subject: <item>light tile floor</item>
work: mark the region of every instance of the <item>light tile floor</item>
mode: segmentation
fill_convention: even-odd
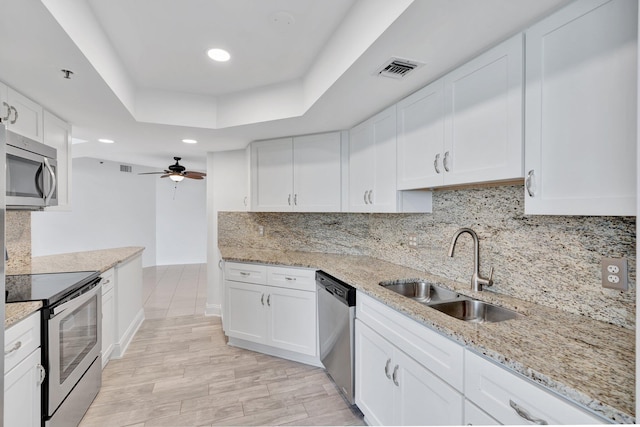
[[[363,425],[362,417],[357,411],[353,411],[338,393],[336,387],[322,369],[227,346],[218,317],[204,317],[206,294],[206,265],[155,266],[144,270],[144,295],[146,319],[122,359],[111,360],[103,372],[103,387],[80,424],[84,426],[185,426],[222,425]]]

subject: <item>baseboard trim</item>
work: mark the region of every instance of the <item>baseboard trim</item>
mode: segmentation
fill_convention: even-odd
[[[273,356],[322,368],[324,367],[319,358],[286,350],[280,349],[262,344],[252,342],[237,338],[229,337],[228,340],[228,345],[270,355]]]
[[[211,304],[207,303],[205,307],[205,316],[214,316],[221,317],[222,312],[220,304]]]

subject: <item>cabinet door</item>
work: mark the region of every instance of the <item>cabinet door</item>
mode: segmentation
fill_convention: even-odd
[[[271,287],[267,287],[266,301],[268,308],[267,312],[269,317],[268,324],[268,335],[267,344],[278,348],[312,356],[316,356],[316,329],[316,296],[315,292],[302,291],[290,289]]]
[[[71,147],[71,126],[62,120],[47,111],[44,111],[44,143],[57,149],[57,169],[56,169],[58,205],[53,207],[45,208],[48,210],[71,210],[71,176],[72,170]]]
[[[462,425],[464,399],[462,395],[423,366],[419,364],[398,349],[394,356],[394,372],[392,376],[396,390],[399,396],[396,400],[395,407],[397,414],[394,424],[401,425]]]
[[[636,162],[637,36],[638,2],[628,0],[590,0],[573,3],[530,28],[526,33],[526,82],[525,171],[527,175],[527,188],[525,192],[525,214],[577,215],[636,215]]]
[[[394,386],[392,378],[394,363],[393,357],[394,347],[363,323],[356,319],[355,324],[355,400],[358,407],[363,413],[369,425],[397,425],[394,415],[396,402],[394,400]]]
[[[434,187],[442,185],[444,172],[442,165],[442,161],[444,141],[444,89],[443,80],[439,80],[397,103],[397,175],[398,189],[402,190]]]
[[[348,190],[349,212],[366,212],[371,211],[371,204],[367,198],[369,191],[372,191],[375,179],[375,155],[373,147],[373,128],[370,122],[367,121],[351,129],[349,135],[349,179]]]
[[[396,136],[396,108],[395,105],[373,117],[372,124],[373,128],[374,154],[374,161],[375,181],[373,185],[373,190],[368,198],[373,204],[372,212],[396,212],[397,208],[397,187],[396,160],[397,156],[396,151],[397,147]]]
[[[464,408],[464,425],[470,426],[473,425],[481,426],[492,425],[500,425],[500,423],[469,401],[465,399]]]
[[[445,77],[445,97],[447,116],[445,130],[445,149],[443,155],[444,181],[446,185],[511,179],[523,177],[523,139],[522,130],[523,86],[523,45],[522,36],[518,35],[497,46],[455,70]]]
[[[44,111],[42,107],[28,98],[8,87],[8,102],[17,112],[17,117],[12,114],[12,118],[8,123],[8,128],[14,132],[37,141],[43,142],[43,115]]]
[[[339,132],[334,133],[295,137],[293,141],[293,167],[294,199],[294,210],[304,212],[339,212],[341,208],[341,137]]]
[[[267,294],[264,286],[239,282],[225,281],[226,289],[225,293],[227,305],[226,325],[225,330],[228,336],[258,343],[266,343],[267,331],[266,304]]]
[[[291,211],[293,207],[293,161],[292,138],[285,138],[281,139],[252,143],[251,154],[252,210],[259,211]]]
[[[41,360],[40,348],[38,348],[4,376],[4,426],[31,426],[33,427],[40,426],[41,421],[40,417],[41,411],[41,374],[43,370],[40,366],[40,358]]]

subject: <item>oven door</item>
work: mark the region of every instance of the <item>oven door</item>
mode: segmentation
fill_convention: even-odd
[[[95,360],[100,355],[101,347],[101,285],[94,288],[70,300],[51,308],[48,323],[48,360],[49,364],[48,383],[47,415],[51,416]]]

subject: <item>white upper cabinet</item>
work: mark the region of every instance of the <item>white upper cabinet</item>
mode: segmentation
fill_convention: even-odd
[[[518,35],[500,44],[398,103],[398,189],[427,188],[481,182],[501,181],[523,177],[522,101],[523,59],[523,48],[522,35]]]
[[[293,165],[292,138],[284,138],[276,140],[264,141],[252,143],[251,149],[252,211],[288,211],[292,210],[293,181],[292,176]]]
[[[337,132],[332,133],[286,138],[252,143],[251,152],[252,210],[257,211],[337,212],[341,211],[341,135]]]
[[[3,84],[0,84],[0,101],[2,104],[2,122],[6,125],[9,130],[39,142],[43,142],[43,118],[44,110],[41,106],[28,98]]]
[[[637,34],[638,4],[633,0],[585,0],[573,3],[530,28],[526,33],[526,91],[525,214],[576,215],[636,215]]]
[[[349,151],[349,212],[397,212],[396,190],[396,107],[392,106],[350,130]]]
[[[71,142],[71,126],[66,122],[62,120],[45,110],[44,113],[44,143],[57,149],[57,166],[56,170],[57,186],[58,205],[53,207],[47,207],[46,210],[71,210],[71,195],[72,181],[71,177],[72,171]]]

